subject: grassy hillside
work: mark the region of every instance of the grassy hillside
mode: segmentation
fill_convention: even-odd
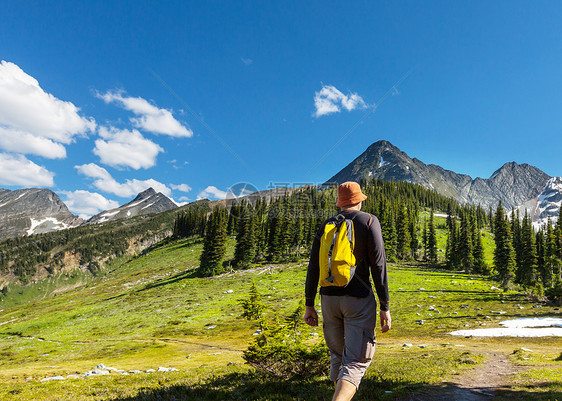
[[[270,318],[289,314],[302,298],[306,266],[302,263],[268,265],[211,278],[197,278],[194,273],[202,247],[200,241],[182,240],[161,244],[140,256],[116,258],[99,276],[84,280],[76,277],[52,294],[47,287],[32,286],[23,291],[11,291],[0,302],[0,399],[37,400],[227,399],[314,400],[329,399],[332,385],[322,378],[315,378],[314,383],[267,380],[249,371],[240,354],[253,339],[257,325],[240,318],[242,310],[237,301],[247,295],[251,282],[255,281],[266,302]],[[532,399],[555,399],[551,395],[562,394],[559,357],[562,341],[557,339],[484,339],[451,337],[446,333],[457,328],[494,326],[501,319],[520,316],[553,316],[561,312],[551,307],[534,308],[521,293],[495,291],[497,283],[480,277],[425,268],[421,266],[390,264],[389,269],[392,302],[393,328],[388,334],[379,334],[376,357],[364,381],[357,399],[396,399],[411,393],[439,390],[442,380],[472,368],[485,359],[486,350],[501,350],[509,354],[522,346],[534,351],[528,356],[515,353],[511,358],[514,363],[533,368],[513,378],[514,388],[508,395]],[[144,371],[161,367],[175,368],[179,371],[95,376],[40,383],[43,378],[89,371],[100,363],[120,369]],[[321,328],[307,328],[311,342],[321,340]],[[232,239],[228,251],[233,255]],[[493,311],[506,312],[498,316]]]

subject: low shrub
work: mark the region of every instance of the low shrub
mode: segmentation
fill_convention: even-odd
[[[303,311],[302,303],[282,324],[278,321],[272,322],[266,322],[263,318],[260,322],[261,330],[253,342],[244,353],[243,357],[248,364],[255,368],[257,372],[285,380],[296,379],[309,379],[326,374],[329,368],[329,351],[323,341],[311,344],[306,341],[306,334],[301,331]]]

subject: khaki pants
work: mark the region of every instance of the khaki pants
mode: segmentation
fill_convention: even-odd
[[[375,351],[375,332],[377,304],[372,291],[368,297],[360,298],[349,296],[335,296],[321,295],[324,338],[331,353],[330,379],[335,382],[343,378],[358,387],[365,372],[370,364]]]

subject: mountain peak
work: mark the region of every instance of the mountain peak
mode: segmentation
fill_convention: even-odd
[[[139,193],[134,200],[135,201],[148,198],[152,196],[156,195],[156,191],[151,187]]]
[[[526,163],[520,164],[514,161],[508,162],[503,165],[493,173],[490,177],[491,180],[501,175],[508,175],[520,173],[523,171],[528,171],[540,175],[542,174],[547,175],[536,167]]]
[[[370,145],[367,149],[328,181],[332,183],[341,183],[347,181],[354,181],[359,182],[374,179],[394,181],[405,181],[421,185],[434,190],[445,196],[452,197],[462,203],[480,204],[484,206],[495,206],[500,199],[508,207],[523,205],[539,195],[550,177],[538,168],[528,164],[506,163],[488,179],[473,179],[467,175],[456,173],[433,164],[426,164],[417,159],[413,159],[407,154],[386,140],[380,140]]]
[[[383,151],[400,152],[401,154],[401,150],[395,146],[390,142],[386,140],[380,140],[371,144],[367,149],[367,151],[372,151],[379,150]]]

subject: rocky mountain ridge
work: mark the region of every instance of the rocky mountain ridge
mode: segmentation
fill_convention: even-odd
[[[445,196],[449,196],[463,203],[479,204],[485,207],[496,207],[500,199],[506,209],[516,208],[527,209],[532,213],[534,221],[539,221],[541,213],[550,213],[549,217],[554,217],[552,210],[556,204],[549,204],[549,199],[559,199],[552,193],[557,192],[562,197],[562,190],[555,186],[548,187],[548,183],[551,177],[536,167],[526,164],[518,164],[514,162],[506,163],[486,179],[478,177],[474,179],[468,175],[456,173],[433,164],[426,164],[416,158],[412,158],[388,141],[382,140],[372,144],[359,156],[331,178],[328,182],[339,183],[350,180],[357,181],[375,179],[412,182],[434,190]],[[550,195],[542,193],[546,190]],[[538,210],[539,202],[543,202]]]
[[[0,239],[36,234],[54,231],[77,226],[84,222],[82,219],[72,214],[56,193],[48,189],[33,188],[10,191],[6,189],[0,189]]]
[[[130,202],[117,208],[105,211],[102,212],[90,218],[87,222],[89,224],[98,224],[119,219],[129,218],[144,214],[158,213],[177,208],[178,206],[170,199],[160,192],[157,193],[153,188],[148,188],[148,189],[140,193]]]

